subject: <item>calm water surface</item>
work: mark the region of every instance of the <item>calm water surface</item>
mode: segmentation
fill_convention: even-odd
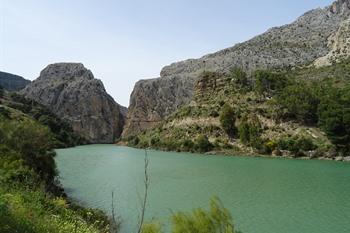
[[[237,227],[245,233],[350,233],[350,164],[346,163],[327,161],[312,161],[243,157],[205,156],[192,154],[149,151],[151,183],[148,209],[146,214],[148,219],[156,218],[166,222],[171,212],[180,210],[187,211],[197,207],[207,207],[209,199],[213,196],[218,196],[232,213]],[[123,223],[123,232],[135,232],[140,203],[138,194],[143,192],[143,179],[144,151],[130,148],[111,145],[90,145],[58,150],[56,159],[60,175],[60,179],[69,196],[87,206],[102,209],[110,214],[111,198],[111,193],[114,189],[118,215],[122,215]]]

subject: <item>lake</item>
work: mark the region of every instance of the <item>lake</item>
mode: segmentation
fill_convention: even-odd
[[[194,208],[201,207],[207,208],[209,199],[216,195],[232,213],[236,227],[244,233],[350,233],[350,164],[341,162],[310,160],[298,160],[277,158],[231,157],[155,151],[148,151],[150,162],[150,172],[151,182],[149,193],[149,200],[146,215],[147,219],[157,219],[162,221],[166,224],[172,211],[189,211]],[[60,176],[60,180],[69,196],[78,202],[89,207],[98,208],[107,213],[111,213],[111,193],[114,189],[116,210],[123,220],[122,233],[135,232],[140,206],[139,194],[143,194],[144,164],[144,150],[112,145],[90,145],[58,150],[56,160]]]

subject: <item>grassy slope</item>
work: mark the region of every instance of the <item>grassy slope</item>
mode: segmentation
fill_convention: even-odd
[[[234,109],[237,116],[236,125],[238,127],[240,123],[240,118],[245,115],[252,117],[256,116],[259,120],[262,128],[260,138],[267,143],[274,144],[282,138],[304,137],[310,139],[318,148],[322,152],[317,156],[328,156],[328,152],[333,146],[324,132],[316,125],[308,125],[297,121],[293,119],[283,119],[276,114],[282,110],[277,106],[275,96],[269,97],[258,93],[255,89],[253,81],[250,88],[238,85],[234,77],[212,74],[213,77],[202,77],[198,83],[194,100],[188,105],[181,108],[176,112],[167,118],[160,124],[154,128],[136,137],[132,137],[125,139],[130,146],[143,147],[151,147],[163,150],[192,151],[198,151],[196,139],[200,135],[204,135],[208,138],[212,145],[211,150],[221,153],[228,154],[234,154],[238,152],[249,153],[264,153],[249,145],[242,143],[239,137],[230,138],[221,127],[219,116],[224,104],[228,104]],[[287,78],[297,82],[301,81],[310,84],[313,82],[323,82],[327,79],[335,85],[341,87],[345,83],[349,83],[350,75],[350,66],[348,62],[318,69],[312,68],[304,68],[286,72],[278,72]],[[291,153],[286,152],[287,155]]]
[[[18,148],[32,148],[35,144],[32,145],[43,133],[48,132],[44,137],[53,147],[58,145],[67,146],[72,145],[77,137],[67,128],[55,133],[46,126],[31,113],[40,111],[39,118],[45,118],[55,122],[59,125],[64,123],[50,114],[46,116],[44,111],[39,105],[31,106],[26,111],[30,114],[27,114],[18,109],[29,106],[12,99],[7,93],[1,100],[4,105],[0,105],[0,148],[0,233],[47,232],[109,232],[109,222],[106,216],[100,211],[85,208],[69,203],[62,193],[55,189],[51,188],[56,184],[48,184],[43,175],[37,172],[23,156]],[[16,130],[21,130],[21,135],[31,135],[32,139],[25,141],[17,140],[12,137],[16,137]],[[69,140],[59,141],[60,135],[54,134],[58,132],[63,132],[70,136]],[[14,146],[2,139],[6,137],[18,142]],[[41,155],[34,155],[39,161],[31,161],[35,164],[41,163]],[[33,132],[27,132],[30,128],[35,129]],[[16,109],[8,106],[16,106]],[[54,156],[49,153],[47,156]]]

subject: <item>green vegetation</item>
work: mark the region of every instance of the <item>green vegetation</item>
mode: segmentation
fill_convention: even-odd
[[[212,145],[209,141],[207,137],[204,135],[199,135],[197,139],[196,138],[196,142],[195,144],[197,147],[198,151],[204,153],[202,152],[207,152],[211,150],[212,146]]]
[[[293,154],[298,155],[302,154],[303,151],[308,151],[315,150],[317,147],[310,138],[306,138],[302,136],[293,136],[295,137],[288,138],[284,138],[280,139],[277,143],[277,148],[280,150],[287,150],[292,152]]]
[[[340,151],[347,152],[350,150],[350,133],[349,129],[350,121],[350,83],[348,80],[326,79],[325,80],[309,82],[301,81],[299,83],[288,86],[276,97],[277,103],[282,110],[281,118],[294,119],[301,123],[319,127],[326,133],[329,138],[337,147]]]
[[[30,233],[63,232],[109,232],[110,224],[106,216],[100,211],[80,207],[68,202],[62,189],[57,183],[57,172],[54,158],[55,154],[53,150],[57,143],[55,134],[46,126],[32,118],[32,116],[7,106],[0,106],[0,233],[19,233],[26,232]]]
[[[318,107],[319,126],[324,130],[335,145],[340,149],[346,151],[350,151],[350,85],[348,85],[341,89],[328,88],[326,97],[321,99],[320,105]]]
[[[315,124],[317,121],[317,108],[319,103],[319,99],[314,89],[317,87],[315,83],[312,84],[304,82],[300,82],[288,86],[281,91],[276,97],[277,104],[285,111],[281,113],[281,117],[287,119],[295,119],[302,123],[311,124]]]
[[[38,188],[30,188],[29,185],[25,188],[21,187],[21,185],[4,185],[2,184],[0,188],[0,232],[5,233],[20,233],[24,232],[31,233],[44,233],[48,232],[52,233],[71,232],[94,233],[101,232],[109,232],[108,222],[102,212],[95,210],[91,210],[79,207],[75,207],[71,204],[67,203],[66,199],[59,197],[55,197]]]
[[[124,139],[129,145],[143,148],[148,147],[163,150],[201,152],[211,150],[225,154],[249,153],[270,154],[276,154],[279,150],[282,156],[307,156],[315,154],[319,157],[327,157],[346,156],[350,151],[350,64],[347,60],[343,62],[320,68],[308,67],[282,71],[274,71],[258,70],[250,75],[237,68],[233,69],[229,74],[206,72],[199,76],[195,91],[194,100],[191,104],[182,107],[154,128],[134,137]],[[212,146],[205,149],[199,149],[197,138],[205,136]],[[332,153],[335,148],[336,153]]]
[[[187,213],[179,212],[172,215],[171,220],[171,233],[182,233],[186,232],[197,233],[239,233],[239,232],[235,230],[232,217],[228,210],[223,206],[219,199],[213,198],[210,202],[210,207],[208,211],[200,208],[196,209],[191,213]],[[158,233],[162,232],[160,223],[152,223],[144,225],[142,233]]]
[[[237,84],[242,88],[249,88],[249,84],[250,84],[248,77],[248,75],[241,69],[236,67],[231,71],[230,76],[235,82]]]
[[[220,116],[220,121],[221,125],[224,130],[230,137],[234,137],[236,135],[237,131],[235,124],[236,119],[235,117],[235,113],[232,107],[226,104],[222,107],[222,110]]]
[[[286,77],[284,73],[278,72],[272,72],[264,70],[257,70],[254,74],[255,85],[255,89],[259,94],[264,95],[271,96],[275,94],[286,86],[288,85],[288,81],[289,81]]]
[[[83,138],[78,135],[74,133],[72,127],[66,122],[62,120],[45,107],[39,104],[32,100],[27,99],[22,96],[15,93],[10,93],[5,95],[2,104],[10,108],[15,109],[29,116],[34,120],[48,127],[54,135],[55,146],[56,148],[67,147],[84,144],[85,142]]]
[[[256,116],[250,116],[250,118],[247,117],[249,116],[243,116],[240,123],[238,131],[239,131],[239,137],[242,143],[259,149],[262,143],[260,137],[262,132],[261,124],[259,120]]]

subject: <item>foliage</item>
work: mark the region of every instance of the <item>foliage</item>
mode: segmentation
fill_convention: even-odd
[[[18,122],[8,121],[4,121],[0,122],[0,134],[4,136],[0,138],[0,144],[6,145],[9,151],[3,153],[8,154],[13,154],[11,158],[19,157],[21,161],[39,175],[46,184],[51,184],[53,181],[57,173],[55,163],[53,156],[55,155],[53,150],[52,135],[48,129],[33,121],[26,120]]]
[[[220,121],[221,125],[224,130],[230,137],[234,137],[236,135],[237,131],[235,124],[236,117],[235,116],[235,112],[233,108],[227,104],[225,104],[222,108],[220,116]]]
[[[81,137],[73,132],[72,127],[67,122],[62,120],[45,107],[32,100],[27,99],[20,95],[16,93],[11,93],[9,96],[10,100],[7,105],[12,108],[20,111],[26,114],[39,123],[46,126],[50,129],[54,136],[55,140],[55,147],[69,147],[77,145],[84,144],[85,140]]]
[[[241,87],[247,87],[249,84],[248,76],[247,75],[242,69],[236,67],[231,70],[230,76],[235,82],[237,84]]]
[[[204,135],[199,135],[196,140],[195,142],[197,150],[200,152],[207,152],[211,150],[213,146],[209,141],[208,138]]]
[[[255,90],[259,93],[261,94],[270,96],[276,93],[287,85],[289,81],[287,78],[284,74],[285,73],[277,72],[273,72],[265,70],[258,70],[254,72],[255,86]]]
[[[277,145],[278,149],[282,150],[286,150],[290,151],[294,154],[297,155],[301,152],[304,151],[308,151],[315,150],[317,147],[310,138],[308,138],[304,136],[300,136],[296,135],[296,136],[288,138],[281,138],[277,143]]]
[[[261,124],[259,120],[255,115],[250,116],[244,115],[240,121],[240,123],[238,129],[240,139],[243,144],[251,146],[255,148],[260,149],[261,144],[262,144],[260,136],[262,132],[262,128]]]
[[[349,85],[342,89],[328,88],[327,95],[322,98],[318,111],[319,122],[319,126],[325,131],[334,144],[338,146],[338,148],[348,151],[350,150],[350,85]]]
[[[90,220],[80,214],[80,213],[69,208],[68,204],[61,198],[56,198],[48,196],[47,194],[39,189],[35,190],[21,188],[20,185],[10,184],[12,185],[2,185],[0,188],[0,232],[5,233],[25,232],[32,233],[44,233],[48,232],[52,233],[71,232],[94,233],[100,232],[107,233],[109,228],[108,223],[105,218],[102,219],[95,215],[95,212],[91,210],[86,211],[90,217]]]
[[[281,117],[286,118],[290,118],[295,119],[302,123],[313,124],[317,123],[318,118],[317,115],[317,110],[319,102],[319,97],[320,98],[314,90],[317,88],[316,84],[308,84],[304,82],[301,82],[288,86],[276,96],[277,103],[282,110]]]
[[[142,230],[141,232],[144,233],[160,233],[161,231],[161,225],[158,223],[153,222],[151,223],[147,223],[143,225]]]
[[[210,202],[210,206],[209,210],[205,210],[201,208],[196,209],[189,213],[179,212],[172,215],[171,220],[171,233],[239,233],[235,229],[232,217],[228,210],[224,207],[221,201],[217,198],[212,198]],[[145,225],[143,232],[141,233],[158,233],[162,232],[161,228],[159,223],[152,223]]]
[[[18,232],[39,233],[54,232],[52,233],[71,232],[79,232],[88,233],[96,232],[105,233],[109,232],[109,222],[106,216],[98,211],[70,205],[65,198],[62,197],[63,193],[61,188],[57,186],[55,179],[57,174],[53,149],[56,144],[52,132],[46,127],[24,114],[19,112],[15,112],[16,116],[12,116],[13,112],[5,114],[0,113],[0,232],[5,233],[14,233]]]

